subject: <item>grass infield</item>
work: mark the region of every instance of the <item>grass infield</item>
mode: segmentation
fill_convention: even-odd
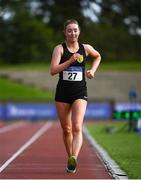
[[[49,91],[44,91],[36,87],[29,87],[22,84],[17,83],[7,79],[1,79],[0,77],[0,100],[3,101],[8,101],[15,100],[13,101],[20,100],[29,100],[34,101],[39,100],[37,101],[41,100],[49,102],[53,101],[53,96],[54,98],[53,92]]]
[[[122,61],[117,61],[105,63],[103,59],[102,60],[98,70],[103,71],[132,71],[130,72],[135,71],[141,71],[141,62],[139,61],[129,61],[131,62],[127,61],[128,62]],[[49,70],[50,66],[50,62],[46,62],[48,63],[33,63],[23,64],[11,65],[1,64],[0,67],[1,70],[11,70],[16,71],[23,70],[27,71],[30,70],[35,71],[33,70],[43,71],[41,70],[45,71]],[[88,61],[86,64],[86,69],[89,69],[91,66],[91,61]]]
[[[97,141],[109,154],[127,174],[127,176],[131,179],[141,179],[141,135],[140,135],[135,132],[128,132],[128,123],[126,122],[119,122],[115,121],[113,122],[102,122],[98,123],[94,122],[94,123],[87,124],[87,127],[90,133]],[[113,131],[110,133],[106,131],[107,129],[111,128],[112,126]]]

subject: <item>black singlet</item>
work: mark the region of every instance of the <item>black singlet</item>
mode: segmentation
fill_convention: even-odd
[[[59,73],[59,80],[57,85],[55,97],[55,101],[70,103],[73,103],[74,100],[79,99],[83,99],[87,100],[87,90],[85,78],[85,65],[86,55],[85,50],[83,45],[79,43],[79,48],[77,52],[83,56],[83,61],[84,62],[80,63],[76,61],[63,71]],[[64,51],[60,61],[60,64],[63,63],[69,59],[73,54],[68,49],[65,42],[61,45],[63,46],[63,51]]]

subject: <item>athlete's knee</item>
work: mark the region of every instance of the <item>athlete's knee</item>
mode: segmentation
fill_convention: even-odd
[[[73,125],[73,133],[77,133],[82,132],[82,126],[78,123],[77,123]]]
[[[72,132],[72,128],[69,126],[65,126],[64,128],[63,126],[63,131],[64,135],[70,135]]]

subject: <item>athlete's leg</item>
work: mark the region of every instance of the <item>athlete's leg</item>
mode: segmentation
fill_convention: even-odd
[[[74,156],[78,157],[79,152],[81,148],[83,140],[82,131],[83,121],[86,109],[87,103],[88,102],[82,99],[78,99],[76,100],[75,100],[72,106],[72,125],[73,137],[72,154]]]
[[[71,114],[71,105],[67,103],[57,102],[56,101],[56,106],[58,113],[59,118],[61,125],[61,126],[63,130],[63,136],[64,142],[68,156],[68,157],[72,155],[72,129]]]

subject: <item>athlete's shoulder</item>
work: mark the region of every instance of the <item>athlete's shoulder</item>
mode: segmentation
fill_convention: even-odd
[[[88,44],[84,44],[86,54],[92,56],[92,57],[99,56],[101,55],[99,53],[92,45]]]
[[[85,51],[87,55],[91,53],[90,52],[94,50],[93,46],[92,46],[89,44],[83,44]]]
[[[54,52],[58,52],[62,54],[63,52],[63,48],[62,44],[59,44],[54,47]]]
[[[63,48],[62,44],[59,44],[55,46],[54,49],[62,49]]]
[[[83,44],[84,48],[87,49],[94,49],[92,45],[88,44]]]

